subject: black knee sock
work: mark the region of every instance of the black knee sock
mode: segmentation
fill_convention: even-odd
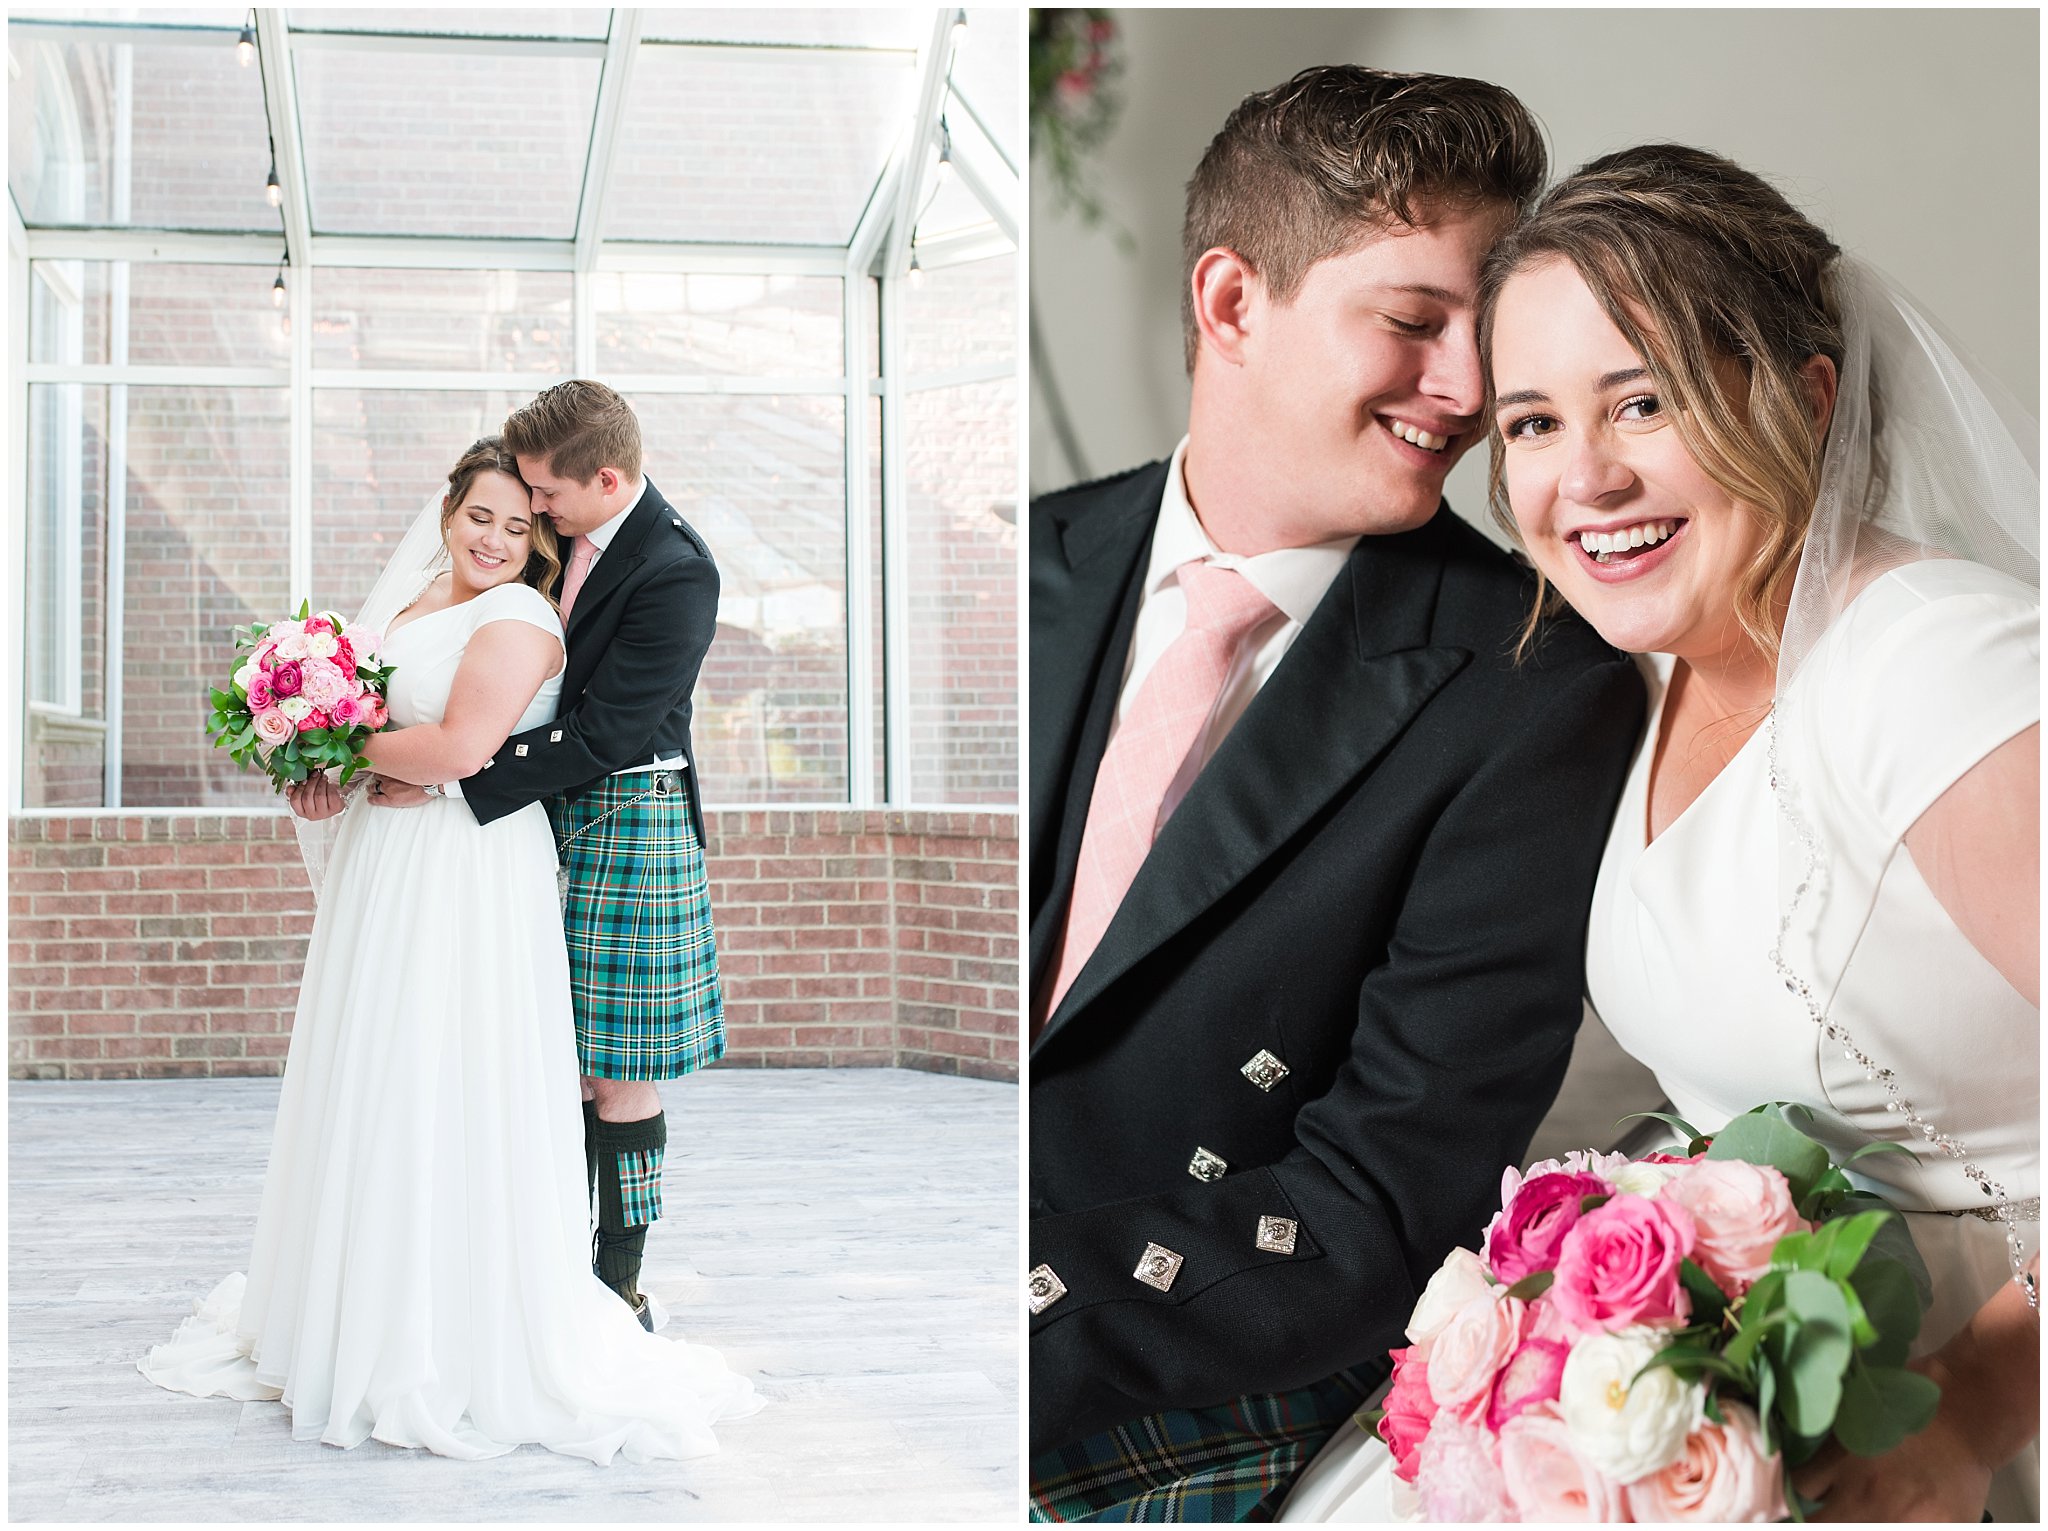
[[[666,1137],[665,1114],[633,1122],[611,1122],[596,1117],[593,1138],[596,1148],[598,1218],[596,1266],[599,1277],[631,1301],[636,1298],[648,1224],[660,1214],[659,1182]]]

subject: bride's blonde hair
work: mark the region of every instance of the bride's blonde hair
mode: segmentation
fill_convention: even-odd
[[[1496,409],[1489,353],[1498,298],[1515,273],[1556,259],[1569,262],[1651,372],[1675,428],[1699,468],[1757,520],[1764,537],[1738,588],[1735,616],[1762,653],[1775,659],[1779,642],[1778,614],[1796,568],[1820,482],[1825,436],[1813,428],[1813,395],[1802,370],[1816,354],[1841,367],[1844,330],[1827,280],[1840,251],[1832,240],[1763,179],[1718,155],[1679,145],[1646,145],[1597,158],[1560,183],[1488,254],[1479,288],[1478,343],[1487,374],[1486,418]],[[1490,509],[1497,522],[1520,544],[1504,483],[1505,445],[1497,429],[1490,433]],[[1560,604],[1538,571],[1538,600],[1521,640],[1526,653],[1543,615]],[[1725,372],[1732,361],[1746,381],[1731,389]]]
[[[467,498],[477,478],[485,472],[500,472],[523,484],[515,456],[507,449],[502,437],[493,435],[478,439],[461,456],[448,475],[448,488],[443,499],[440,523],[445,544],[448,523]],[[534,514],[530,522],[531,550],[520,577],[522,582],[536,589],[554,605],[550,592],[563,567],[556,530],[545,515]]]

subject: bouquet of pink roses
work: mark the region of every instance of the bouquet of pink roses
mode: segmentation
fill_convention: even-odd
[[[378,661],[379,635],[356,627],[330,611],[312,615],[304,602],[296,619],[235,629],[236,665],[228,690],[210,689],[211,712],[205,727],[217,746],[228,749],[239,765],[259,764],[280,788],[329,767],[339,767],[343,784],[365,763],[358,746],[389,719],[385,696],[392,669]]]
[[[1813,1508],[1793,1491],[1788,1475],[1832,1438],[1854,1455],[1877,1456],[1929,1423],[1940,1395],[1935,1384],[1903,1366],[1927,1301],[1927,1273],[1896,1210],[1859,1189],[1795,1121],[1802,1108],[1774,1102],[1736,1119],[1709,1141],[1677,1118],[1661,1117],[1687,1136],[1686,1155],[1575,1153],[1503,1175],[1502,1209],[1485,1232],[1483,1256],[1455,1248],[1415,1305],[1377,1429],[1395,1457],[1396,1503],[1422,1521],[1763,1521],[1803,1518]],[[1862,1148],[1852,1160],[1898,1144]]]

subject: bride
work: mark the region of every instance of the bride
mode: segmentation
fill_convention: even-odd
[[[453,799],[404,812],[378,811],[359,797],[314,868],[320,896],[297,1008],[248,1276],[230,1275],[139,1369],[161,1386],[201,1396],[284,1400],[297,1437],[349,1448],[368,1438],[467,1459],[497,1456],[529,1441],[600,1463],[695,1456],[717,1450],[711,1424],[760,1407],[751,1385],[711,1350],[654,1337],[592,1272],[577,1062],[552,834],[539,804],[485,826]],[[564,660],[561,618],[542,592],[560,563],[551,526],[533,515],[513,458],[494,436],[473,444],[451,471],[446,496],[408,533],[362,614],[395,670],[388,698],[393,725],[427,734],[453,778],[469,773],[509,734],[552,718]]]
[[[1943,1387],[1933,1424],[1875,1460],[1824,1453],[1794,1478],[1830,1520],[2037,1520],[2038,1327],[2034,1301],[2038,1220],[2038,486],[2032,420],[1992,397],[1922,315],[1752,174],[1698,150],[1656,145],[1603,157],[1564,182],[1490,255],[1482,282],[1480,342],[1494,406],[1493,499],[1542,578],[1616,646],[1650,656],[1652,719],[1617,811],[1594,898],[1588,950],[1589,997],[1619,1042],[1653,1068],[1679,1115],[1707,1133],[1764,1100],[1801,1102],[1836,1156],[1879,1138],[1911,1149],[1858,1163],[1907,1219],[1935,1283],[1913,1362]],[[1282,1520],[1384,1520],[1401,1496],[1380,1442],[1347,1428],[1302,1476]]]

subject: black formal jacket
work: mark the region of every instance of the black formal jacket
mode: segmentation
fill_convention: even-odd
[[[720,578],[706,544],[647,480],[642,496],[594,565],[572,609],[566,633],[566,659],[558,716],[553,722],[509,737],[480,771],[462,781],[462,793],[480,823],[487,824],[528,804],[560,793],[574,800],[617,769],[679,754],[689,761],[692,818],[701,844],[705,835],[690,729],[693,689],[716,628]]]
[[[1383,1364],[1427,1279],[1454,1244],[1474,1245],[1497,1203],[1501,1168],[1519,1160],[1560,1085],[1582,1010],[1583,958],[1592,885],[1645,705],[1638,672],[1574,617],[1551,624],[1538,654],[1517,666],[1511,653],[1533,597],[1533,577],[1443,507],[1419,530],[1362,539],[1297,639],[1166,824],[1102,939],[1030,1053],[1031,1263],[1048,1265],[1066,1292],[1031,1320],[1030,1387],[1033,1453],[1146,1414],[1293,1389],[1357,1364]],[[1034,502],[1031,525],[1030,992],[1046,984],[1071,894],[1080,841],[1131,638],[1167,465],[1157,464]],[[1133,1278],[1151,1243],[1182,1257],[1168,1291]],[[1295,1223],[1291,1254],[1257,1248],[1262,1217]],[[1241,1071],[1262,1051],[1287,1070],[1266,1089]],[[1189,1169],[1199,1148],[1223,1162],[1202,1178]]]

